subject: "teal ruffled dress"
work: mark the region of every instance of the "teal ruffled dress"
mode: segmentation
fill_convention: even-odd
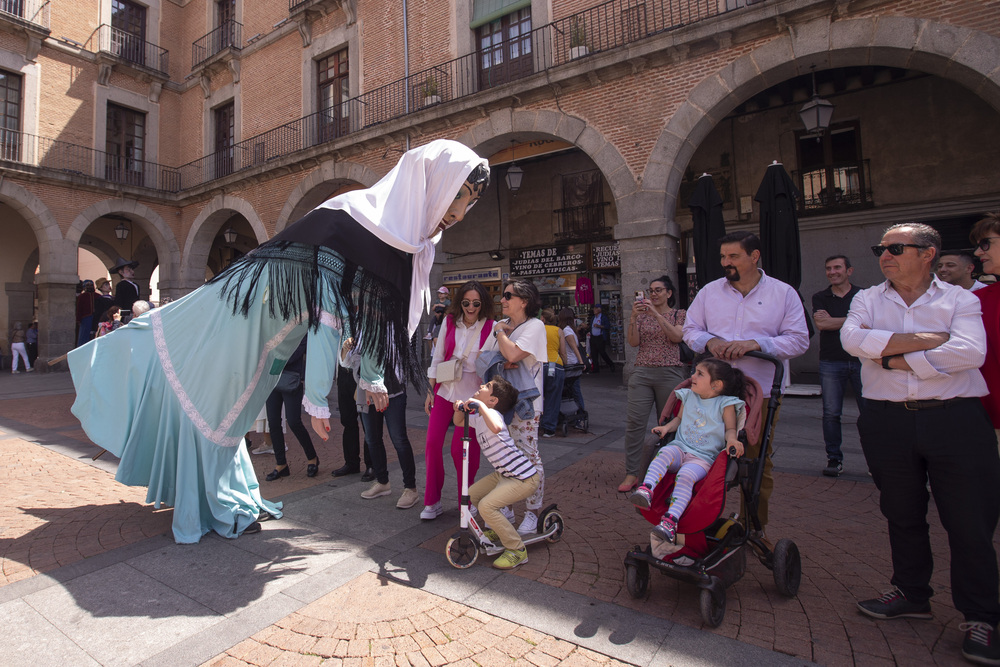
[[[288,319],[267,304],[274,282],[268,272],[276,270],[266,262],[257,264],[254,284],[240,295],[243,312],[236,312],[224,296],[227,283],[211,282],[181,299],[147,313],[114,332],[94,340],[67,355],[77,397],[72,410],[91,440],[121,459],[115,479],[130,486],[148,486],[147,502],[174,507],[173,532],[177,543],[194,543],[211,530],[226,538],[236,538],[264,512],[280,518],[282,505],[264,500],[243,440],[279,378],[283,365],[305,335],[309,335],[304,402],[309,413],[329,417],[326,394],[333,381],[341,339],[341,313],[321,312],[316,327],[310,328],[304,311]],[[288,288],[302,290],[304,282],[279,281],[289,302]],[[315,262],[314,248],[300,250]],[[337,264],[335,256],[327,255],[326,263]],[[294,255],[295,248],[282,252]]]

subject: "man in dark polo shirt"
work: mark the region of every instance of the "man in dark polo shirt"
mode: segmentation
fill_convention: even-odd
[[[822,474],[836,478],[841,474],[843,465],[841,418],[845,387],[850,383],[860,411],[863,406],[860,360],[844,351],[840,338],[840,330],[850,309],[851,302],[860,289],[849,282],[853,269],[848,258],[842,255],[834,255],[825,260],[826,277],[830,283],[829,287],[814,294],[812,300],[814,321],[820,332],[820,364],[819,368],[823,405],[823,431],[828,463]]]

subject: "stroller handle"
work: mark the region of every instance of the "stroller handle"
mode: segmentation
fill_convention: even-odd
[[[784,368],[782,360],[765,353],[757,351],[749,351],[744,356],[757,358],[772,363],[775,367],[772,385],[770,395],[772,399],[780,399],[782,386],[783,382]]]

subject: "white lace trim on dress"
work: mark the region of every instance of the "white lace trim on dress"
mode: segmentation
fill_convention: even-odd
[[[306,412],[310,415],[319,418],[330,418],[331,414],[329,406],[324,407],[315,405],[304,396],[303,398],[302,405]]]

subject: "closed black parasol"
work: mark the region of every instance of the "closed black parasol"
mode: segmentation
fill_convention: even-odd
[[[760,204],[760,236],[762,247],[762,262],[765,273],[790,285],[797,290],[801,282],[801,251],[795,199],[800,196],[791,179],[781,164],[775,161],[767,169],[763,180],[755,196],[755,200]]]
[[[698,179],[689,203],[692,212],[693,228],[694,254],[698,286],[701,287],[714,280],[723,277],[724,273],[719,257],[719,239],[726,234],[722,210],[723,200],[716,188],[710,174],[705,173]]]

